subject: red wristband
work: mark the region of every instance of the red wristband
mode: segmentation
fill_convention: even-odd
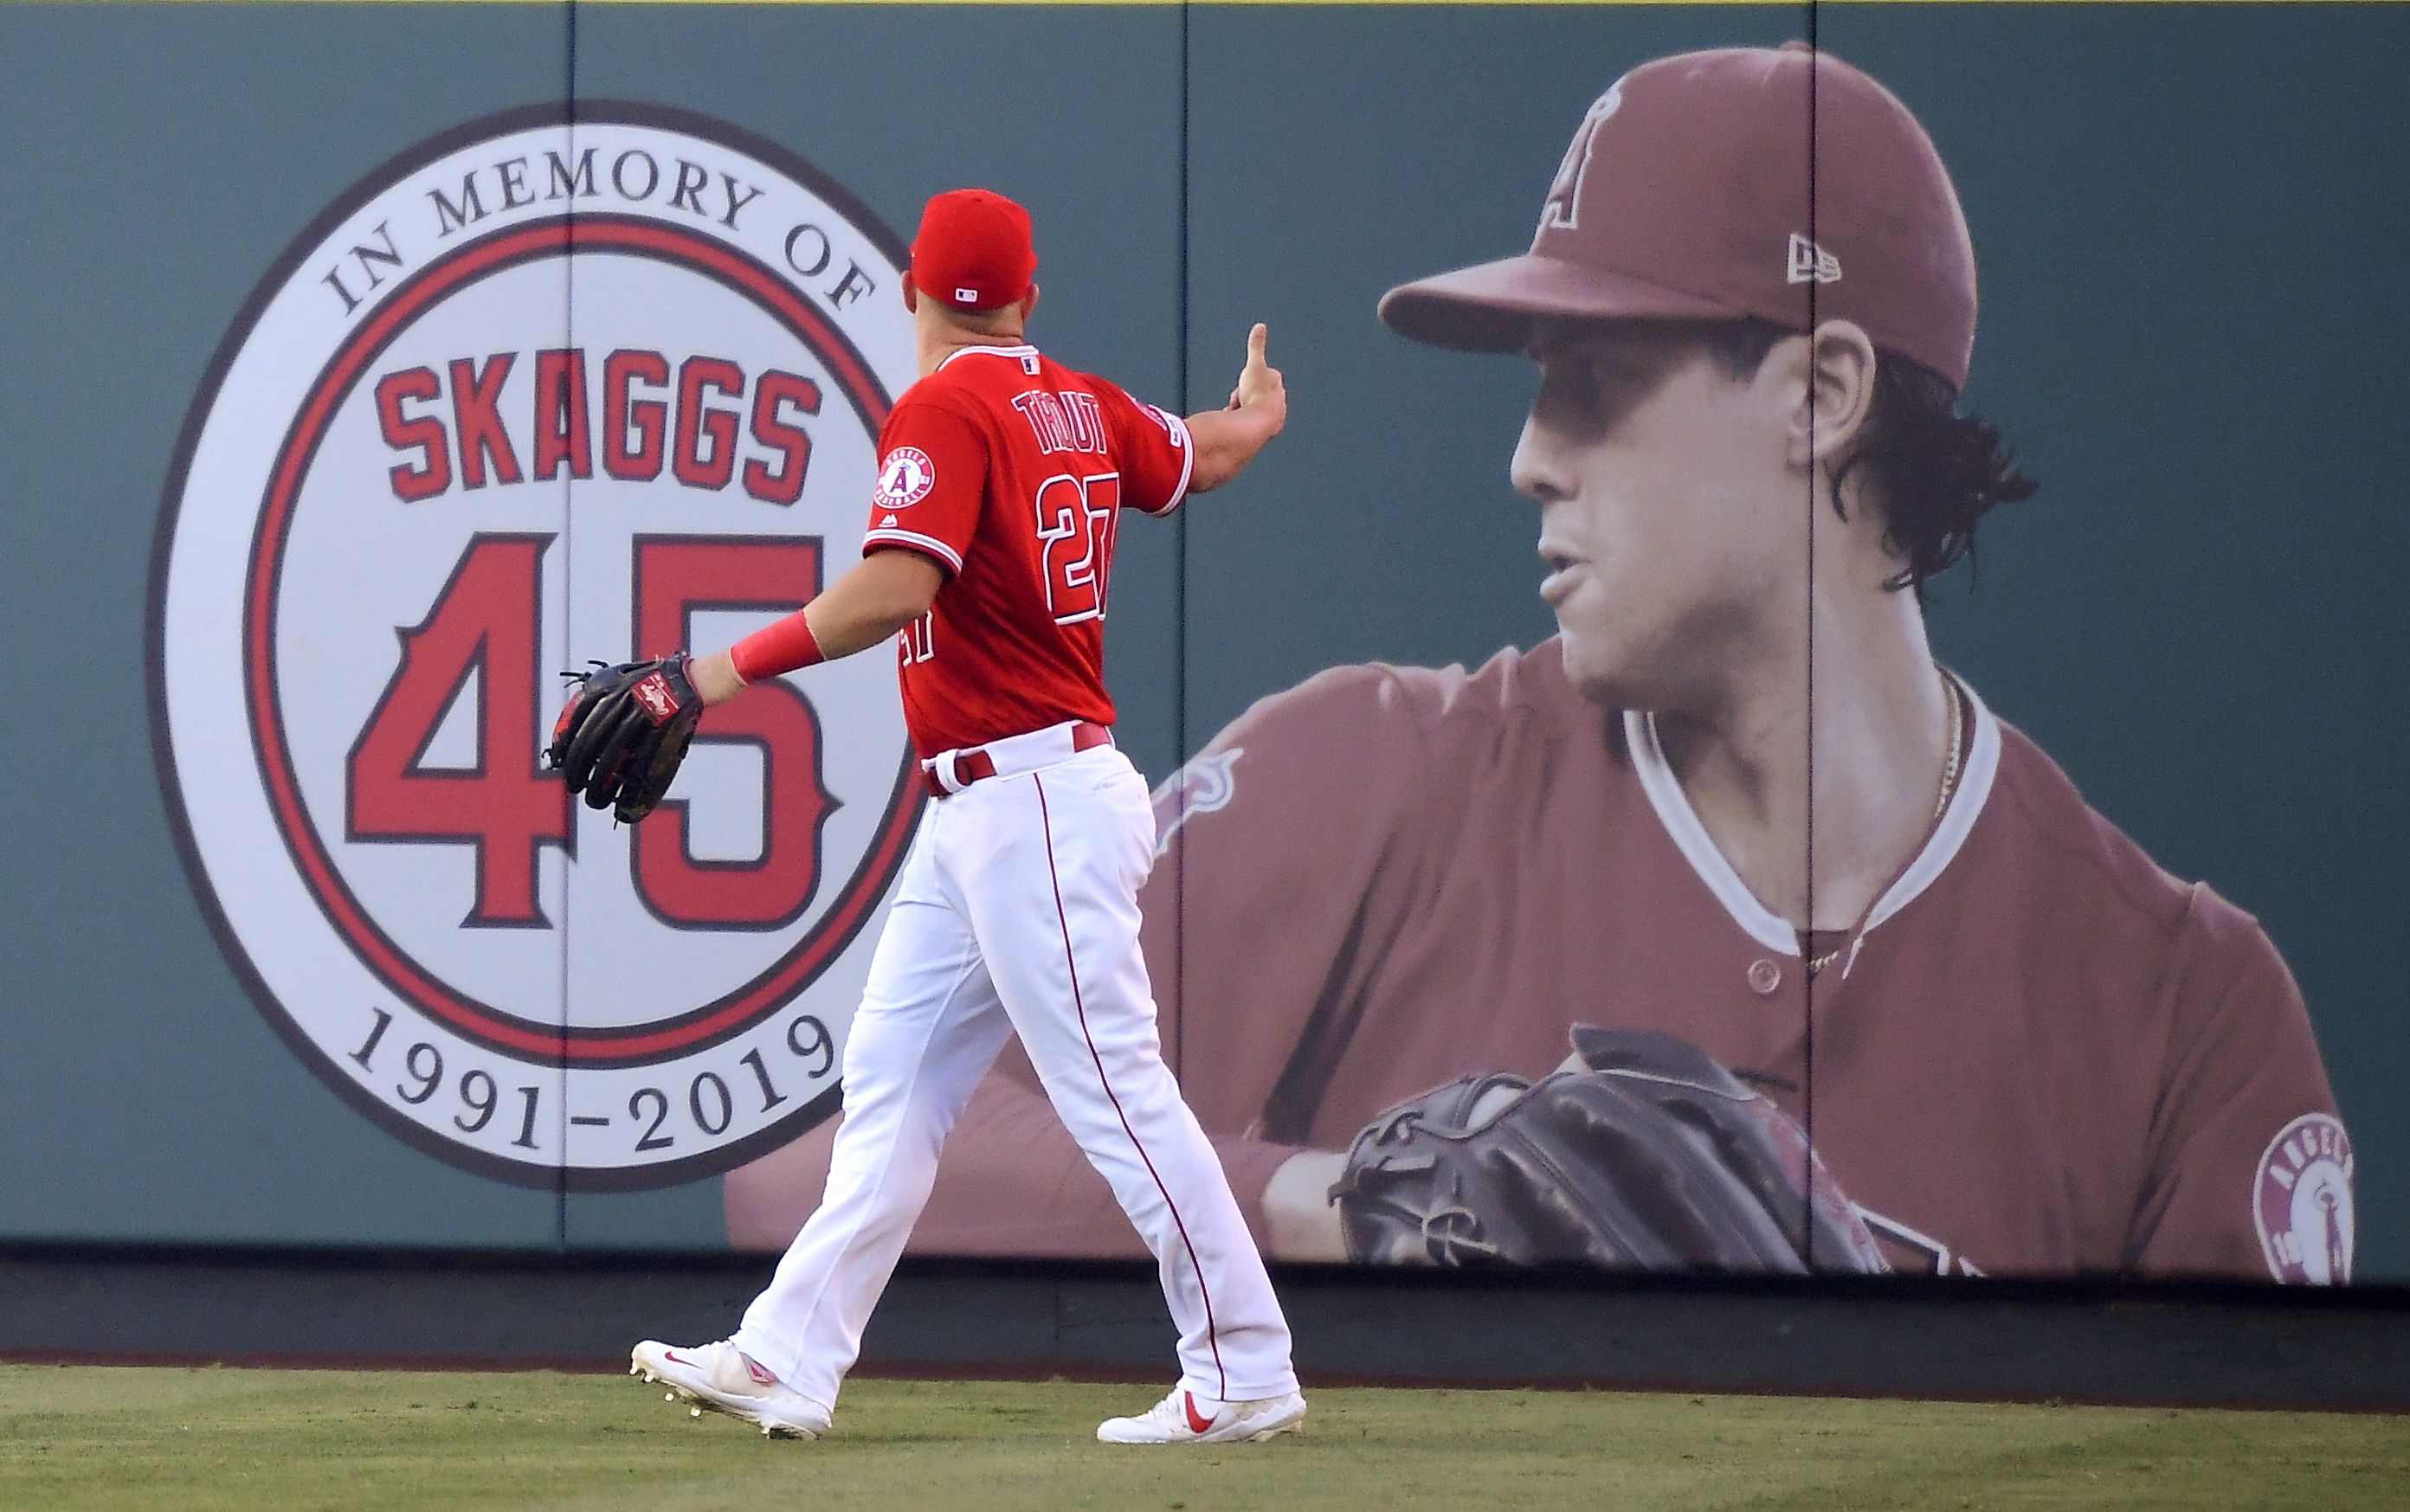
[[[820,662],[826,659],[802,611],[798,612],[737,642],[730,652],[735,672],[747,683]]]

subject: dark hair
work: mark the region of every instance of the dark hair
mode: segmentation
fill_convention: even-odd
[[[1838,491],[1844,479],[1861,465],[1868,469],[1884,514],[1886,545],[1908,563],[1885,586],[1891,589],[1912,589],[1924,603],[1925,584],[1964,557],[1974,563],[1976,524],[1994,505],[2028,499],[2040,485],[2016,467],[1996,426],[1973,414],[1960,413],[1954,386],[1933,370],[1891,352],[1880,351],[1865,442],[1834,471],[1836,514],[1848,517]],[[1793,332],[1770,321],[1749,319],[1705,327],[1705,342],[1721,367],[1735,379],[1753,375],[1777,342]]]

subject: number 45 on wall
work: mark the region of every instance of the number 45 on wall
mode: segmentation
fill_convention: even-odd
[[[537,896],[538,857],[543,846],[569,846],[573,800],[537,763],[559,693],[539,665],[543,557],[551,534],[487,533],[472,538],[421,623],[400,632],[400,662],[347,757],[345,841],[472,846],[475,885],[463,927],[550,928]],[[638,898],[674,928],[779,929],[798,919],[820,884],[821,826],[835,805],[822,778],[820,721],[811,702],[791,683],[766,679],[749,698],[708,712],[696,741],[751,746],[761,753],[761,851],[751,861],[700,860],[690,854],[686,801],[674,798],[631,834],[632,875]],[[668,654],[688,645],[692,614],[701,609],[792,613],[822,586],[821,541],[799,537],[636,536],[632,557],[632,644],[638,658]],[[435,767],[426,760],[436,732],[474,675],[475,760],[468,766]]]

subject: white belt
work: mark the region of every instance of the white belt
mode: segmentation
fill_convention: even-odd
[[[1111,743],[1109,730],[1089,721],[1072,720],[976,746],[947,750],[921,763],[924,774],[942,794],[958,793],[973,782],[995,776],[1009,776],[1057,764],[1086,749]]]

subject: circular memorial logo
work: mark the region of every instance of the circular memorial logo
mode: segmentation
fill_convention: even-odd
[[[475,121],[381,167],[300,235],[238,318],[195,402],[164,501],[152,589],[152,688],[161,778],[196,889],[265,1013],[318,1073],[385,1127],[451,1160],[507,1179],[602,1187],[663,1185],[721,1170],[834,1112],[841,1041],[921,800],[891,666],[865,656],[767,683],[706,717],[670,800],[633,828],[577,805],[539,763],[570,666],[718,646],[794,610],[859,558],[880,423],[914,371],[899,240],[823,174],[763,139],[681,111],[579,102]]]

